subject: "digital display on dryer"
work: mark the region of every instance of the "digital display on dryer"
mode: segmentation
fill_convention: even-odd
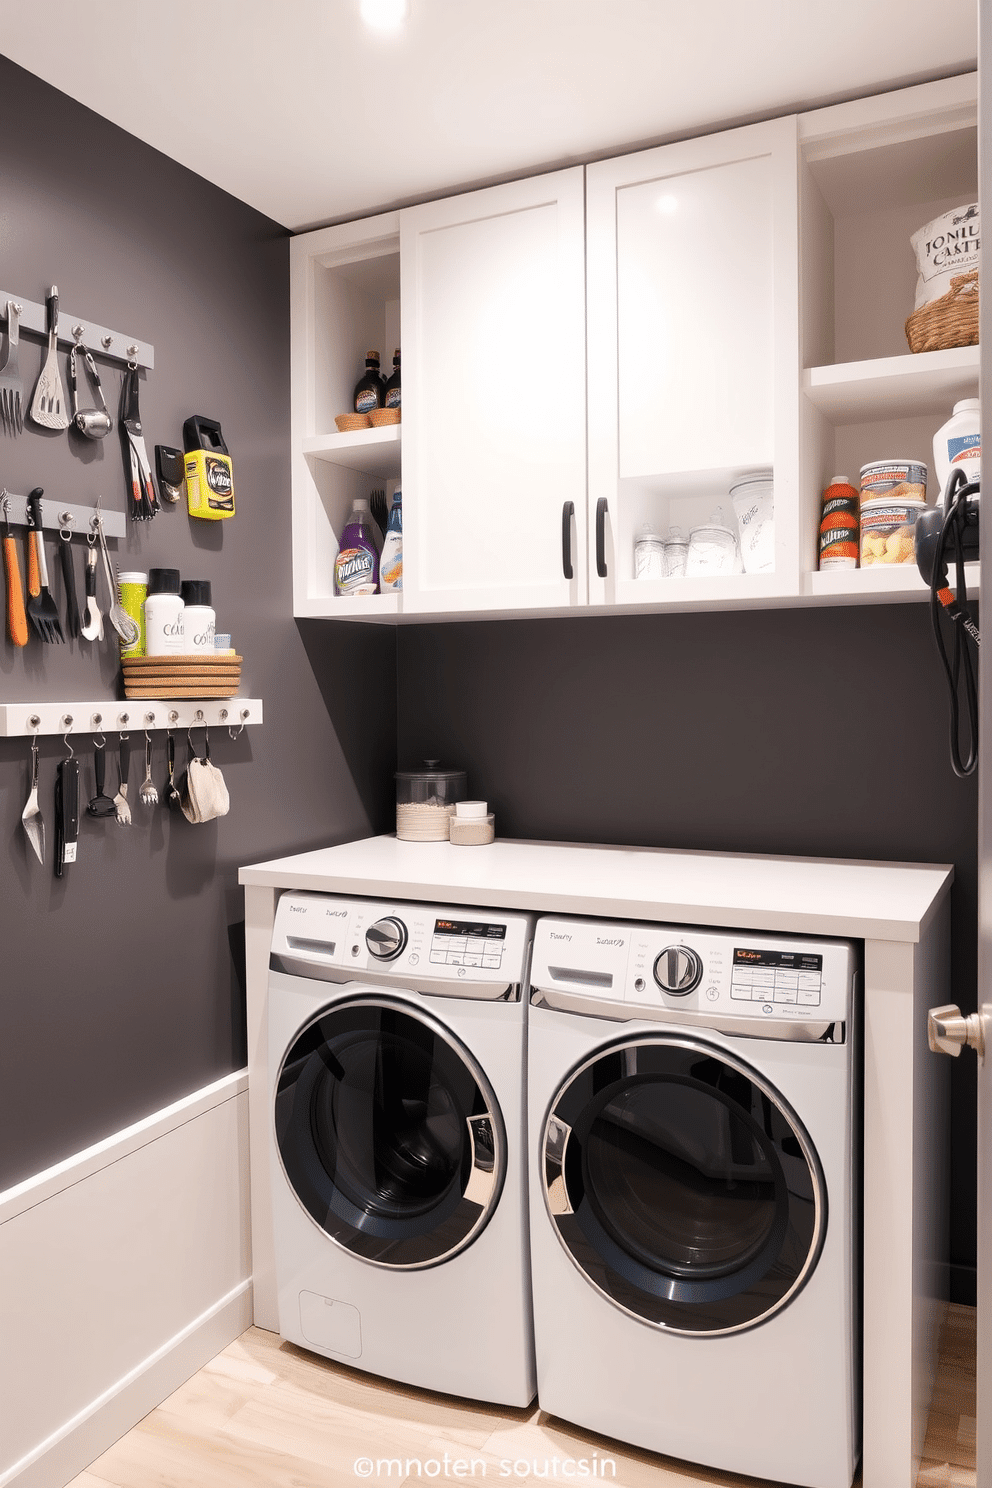
[[[739,1001],[754,1001],[772,1004],[791,1004],[797,1006],[819,1006],[821,999],[823,960],[822,954],[785,950],[734,948],[730,998]]]
[[[823,961],[823,954],[803,953],[795,951],[743,949],[734,948],[734,966],[770,967],[822,973]]]

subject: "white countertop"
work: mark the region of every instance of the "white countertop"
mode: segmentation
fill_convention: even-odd
[[[402,842],[389,834],[241,868],[239,879],[243,885],[328,892],[618,918],[914,942],[953,881],[953,866],[713,853],[504,840],[482,847]]]

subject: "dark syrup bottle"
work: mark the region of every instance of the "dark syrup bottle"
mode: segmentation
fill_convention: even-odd
[[[401,405],[401,396],[400,349],[396,348],[393,358],[393,371],[385,384],[384,407],[400,409]]]
[[[356,413],[367,414],[376,409],[383,407],[385,384],[380,372],[379,354],[377,350],[367,351],[365,362],[366,372],[356,385],[354,393],[354,409]]]

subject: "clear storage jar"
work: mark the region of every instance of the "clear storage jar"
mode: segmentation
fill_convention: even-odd
[[[467,799],[467,775],[465,771],[440,768],[438,760],[426,760],[420,770],[396,772],[396,834],[398,839],[409,841],[447,841],[449,837],[449,819],[453,815],[456,803]]]

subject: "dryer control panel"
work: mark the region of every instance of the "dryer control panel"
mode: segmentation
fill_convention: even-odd
[[[330,968],[361,973],[361,979],[368,982],[370,972],[385,985],[406,981],[451,983],[450,995],[459,995],[459,984],[488,985],[496,997],[509,985],[523,983],[534,922],[533,917],[470,907],[362,899],[291,891],[283,894],[277,905],[271,947],[271,968],[302,976]]]
[[[850,1016],[857,957],[853,943],[661,924],[541,917],[536,924],[531,979],[535,999],[608,1017],[650,1017],[666,1007],[690,1014],[739,1018],[844,1021]]]

